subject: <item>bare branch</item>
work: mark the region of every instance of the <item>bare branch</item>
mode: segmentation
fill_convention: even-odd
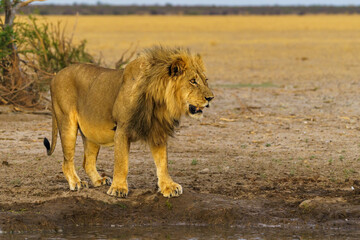
[[[135,43],[131,43],[130,47],[124,51],[120,58],[116,63],[115,65],[115,69],[120,69],[129,62],[136,53],[138,47],[138,43],[136,44],[134,48],[129,54],[126,58],[125,55],[133,48],[134,44]]]
[[[22,2],[18,1],[14,1],[12,6],[10,0],[5,0],[4,5],[5,3],[5,16],[6,14],[5,21],[5,25],[10,26],[12,26],[14,21],[17,10],[18,10],[22,7],[26,6],[33,2],[38,1],[46,1],[44,0],[29,0]]]
[[[20,3],[19,4],[19,8],[24,7],[28,5],[33,2],[38,1],[42,1],[40,2],[45,1],[47,0],[28,0]]]

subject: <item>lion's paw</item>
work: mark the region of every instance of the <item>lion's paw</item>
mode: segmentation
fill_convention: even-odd
[[[107,192],[107,194],[112,196],[126,198],[128,194],[128,189],[127,184],[122,185],[124,186],[119,185],[115,186],[111,186]]]
[[[75,190],[79,191],[82,188],[88,188],[88,182],[86,181],[79,181],[73,184],[70,184],[70,190],[73,191],[77,191]]]
[[[181,195],[183,193],[182,186],[174,182],[164,182],[159,184],[159,191],[164,195],[162,196],[170,198],[173,197],[177,197]]]
[[[103,177],[93,183],[94,187],[98,187],[104,185],[108,185],[109,187],[112,183],[112,179],[109,177],[105,177],[107,176]]]

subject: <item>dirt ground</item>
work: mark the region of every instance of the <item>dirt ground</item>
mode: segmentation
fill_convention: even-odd
[[[184,118],[174,138],[169,140],[169,168],[174,180],[183,186],[184,194],[178,198],[166,199],[155,191],[156,179],[155,167],[148,148],[138,142],[131,145],[129,177],[129,196],[125,200],[106,196],[107,186],[84,189],[79,192],[71,192],[61,170],[62,154],[59,140],[54,154],[48,158],[42,142],[44,137],[51,137],[51,116],[44,114],[26,114],[22,112],[10,112],[8,107],[0,108],[0,231],[55,230],[72,225],[114,225],[118,226],[160,224],[191,224],[252,227],[271,226],[292,229],[336,229],[354,231],[360,228],[360,121],[360,81],[359,32],[352,29],[337,29],[334,23],[334,29],[321,28],[297,30],[240,31],[238,45],[229,43],[230,36],[223,42],[211,44],[207,47],[189,44],[192,49],[206,53],[204,58],[209,70],[209,76],[216,99],[200,121]],[[113,166],[113,148],[102,147],[98,159],[98,169],[101,174],[112,176]],[[82,179],[88,180],[82,168],[82,141],[78,136],[75,160],[78,173]],[[212,39],[210,33],[204,37]]]

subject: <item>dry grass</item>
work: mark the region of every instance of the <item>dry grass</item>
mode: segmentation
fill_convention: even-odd
[[[128,48],[131,43],[139,43],[139,49],[155,44],[184,45],[203,54],[208,68],[211,79],[222,83],[227,82],[258,83],[271,82],[278,85],[288,84],[297,85],[300,80],[307,87],[316,87],[324,81],[329,82],[338,80],[339,76],[347,78],[360,69],[355,63],[359,62],[360,42],[360,15],[316,15],[312,16],[81,16],[77,18],[73,16],[49,16],[45,18],[52,23],[60,20],[66,23],[70,32],[77,20],[77,25],[75,37],[79,40],[86,38],[92,53],[97,54],[101,51],[104,58],[109,66],[113,66],[123,52]]]

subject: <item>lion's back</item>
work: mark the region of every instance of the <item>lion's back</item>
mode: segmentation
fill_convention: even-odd
[[[109,142],[112,138],[114,123],[112,117],[112,111],[114,103],[122,85],[123,74],[123,70],[117,70],[104,68],[89,64],[77,64],[68,67],[60,71],[52,81],[51,86],[51,92],[54,110],[56,117],[61,113],[71,117],[77,121],[83,133],[90,139],[96,142],[103,143]],[[99,129],[95,132],[100,132],[105,134],[96,134],[92,137],[94,129]]]
[[[61,70],[54,78],[51,83],[51,91],[52,97],[59,101],[62,99],[67,99],[67,102],[71,101],[81,105],[85,101],[94,101],[94,98],[106,98],[115,100],[116,95],[122,83],[122,70],[117,70],[105,68],[89,64],[75,64]]]

